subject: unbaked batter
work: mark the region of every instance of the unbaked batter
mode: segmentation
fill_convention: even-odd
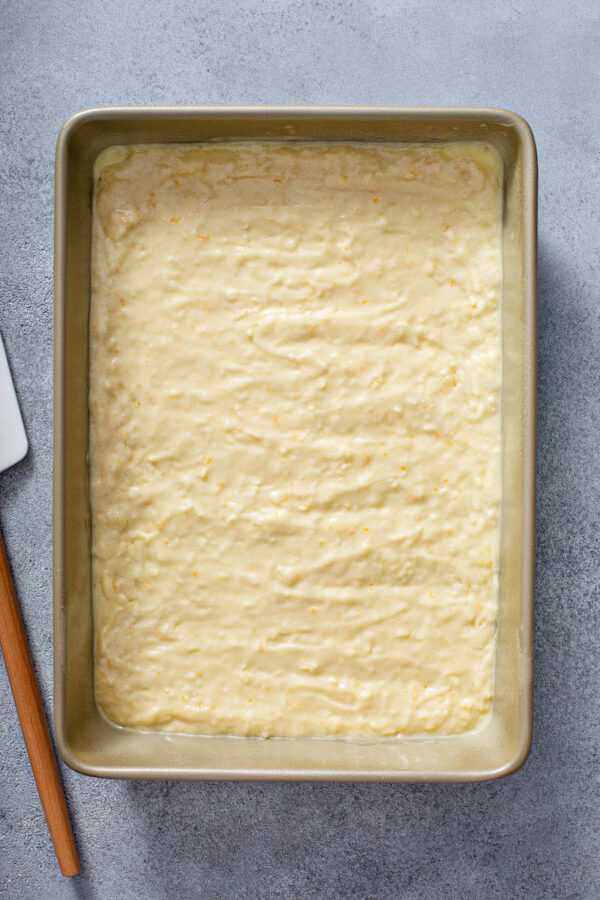
[[[185,732],[278,736],[457,734],[481,726],[490,710],[493,691],[500,483],[500,160],[485,143],[444,145],[256,144],[109,148],[96,163],[91,324],[91,483],[97,698],[107,717],[127,727]]]

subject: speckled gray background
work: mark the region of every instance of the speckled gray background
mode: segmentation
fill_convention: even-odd
[[[599,898],[600,890],[599,718],[600,714],[600,326],[598,209],[600,7],[592,0],[429,2],[398,0],[211,0],[204,2],[161,0],[6,0],[0,3],[0,322],[21,401],[31,447],[28,459],[0,478],[0,516],[47,709],[51,708],[52,632],[51,628],[52,186],[55,139],[63,119],[82,107],[113,104],[292,103],[501,105],[523,114],[531,123],[538,143],[540,166],[539,414],[535,726],[532,755],[522,770],[500,782],[468,786],[177,784],[106,782],[62,770],[84,868],[76,880],[62,880],[53,857],[4,672],[0,665],[0,893],[9,898],[142,898],[426,898]]]

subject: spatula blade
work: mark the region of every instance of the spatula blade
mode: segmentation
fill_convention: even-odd
[[[28,443],[12,380],[2,339],[0,335],[0,472],[18,462],[26,455],[28,448]]]

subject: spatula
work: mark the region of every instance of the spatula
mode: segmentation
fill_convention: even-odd
[[[2,538],[0,534],[0,643],[35,780],[62,874],[71,877],[79,873],[80,865],[51,740],[35,675]],[[0,335],[0,471],[12,466],[26,455],[28,444],[8,366],[4,345]]]

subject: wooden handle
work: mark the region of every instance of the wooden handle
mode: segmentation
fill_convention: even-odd
[[[80,865],[56,761],[18,605],[3,541],[0,534],[0,642],[24,738],[40,798],[62,874],[66,876],[73,876],[79,873]]]

